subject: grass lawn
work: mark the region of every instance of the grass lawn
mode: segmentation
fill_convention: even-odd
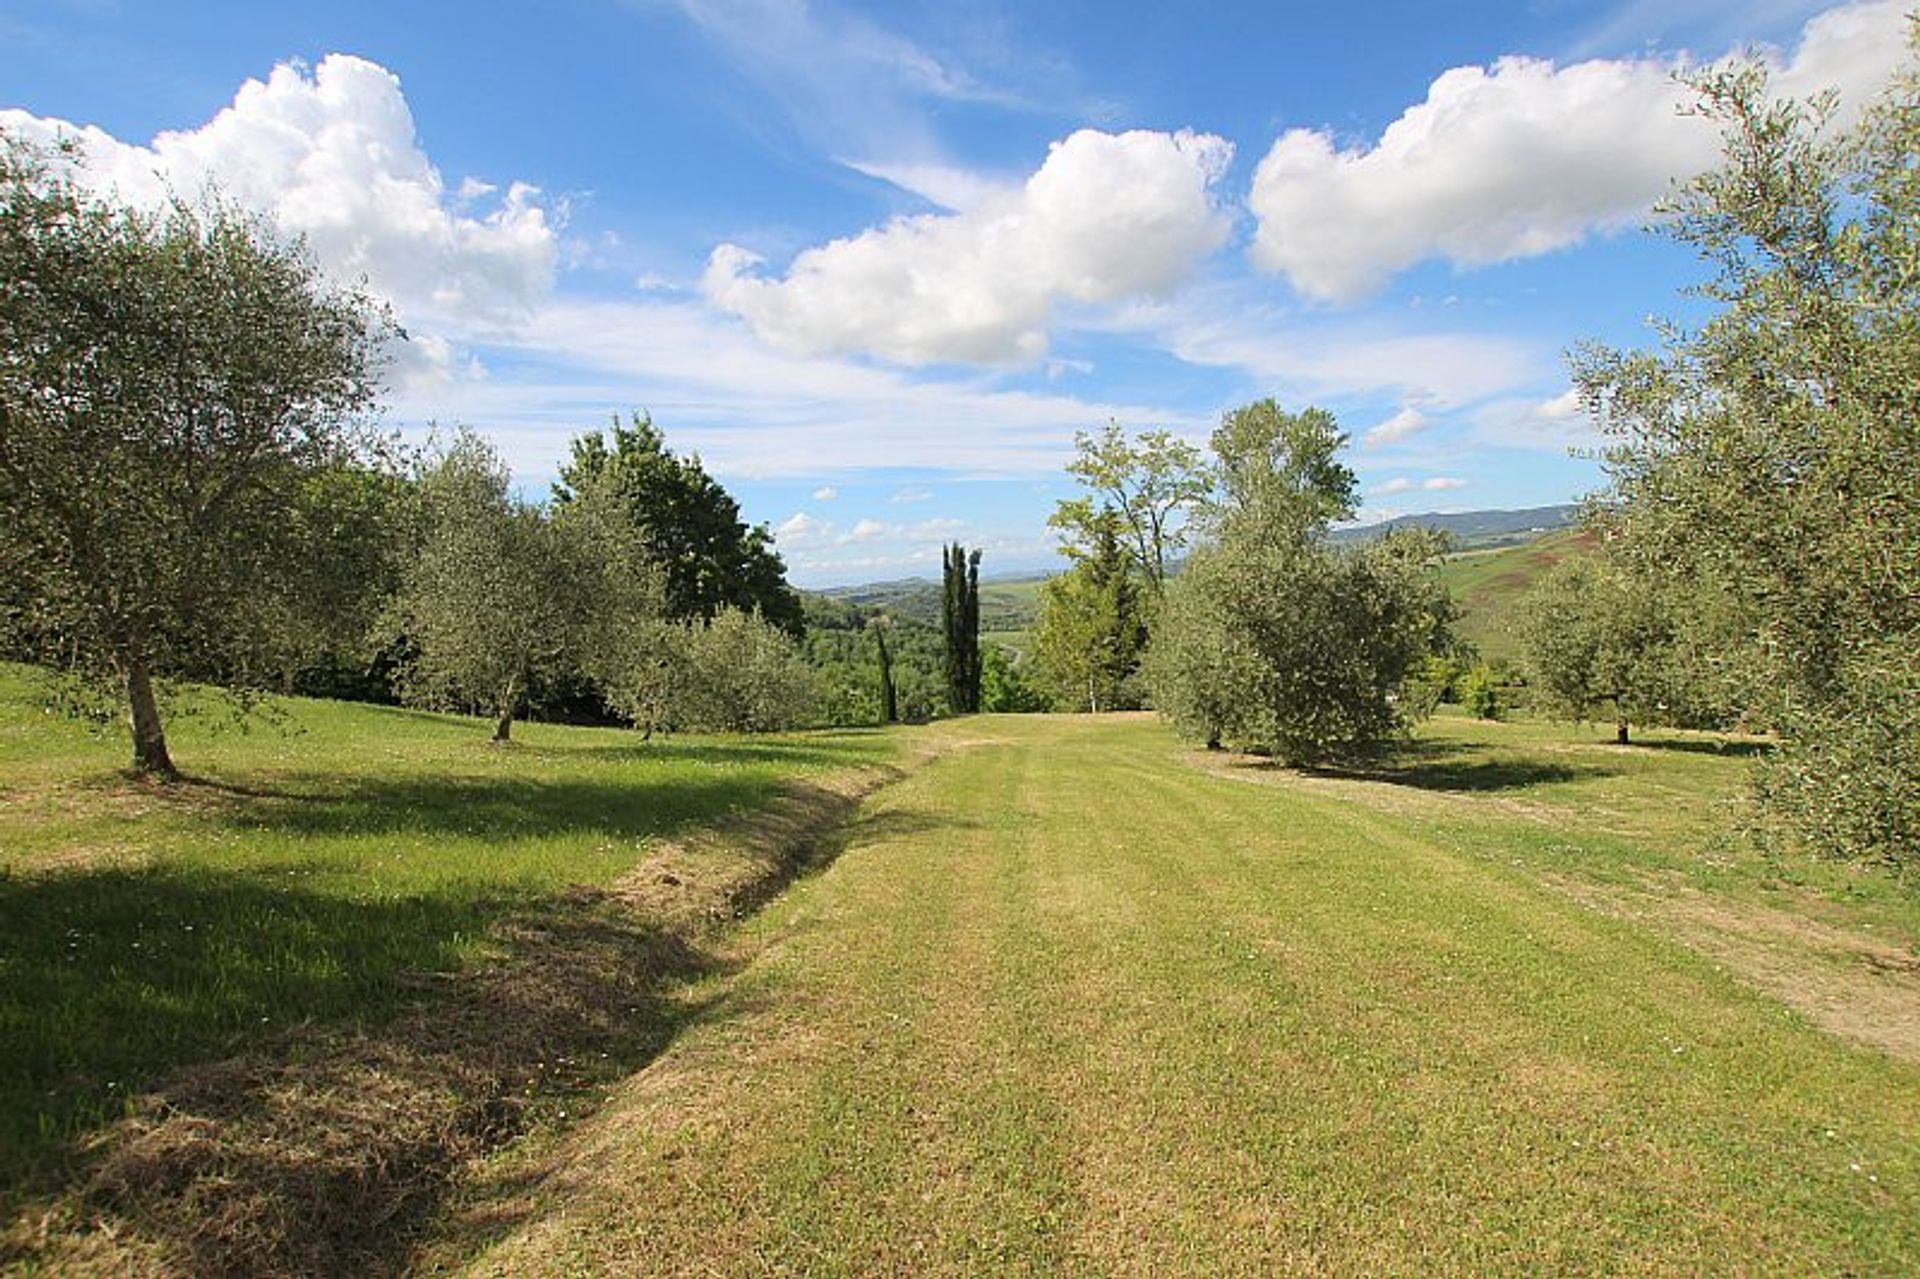
[[[739,968],[687,988],[701,1015],[580,1129],[493,1160],[422,1261],[484,1273],[960,1274],[1589,1273],[1911,1274],[1920,1268],[1920,1032],[1912,1032],[1920,917],[1911,889],[1830,867],[1772,864],[1713,836],[1755,747],[1669,733],[1623,751],[1592,730],[1439,720],[1403,762],[1367,776],[1303,775],[1185,749],[1148,718],[977,718],[934,726],[952,752],[869,801],[830,868],[798,884],[732,935]],[[1888,1014],[1826,1023],[1767,983],[1797,973]]]
[[[422,999],[422,985],[491,957],[501,922],[543,908],[577,885],[610,885],[663,841],[763,805],[792,780],[891,757],[891,739],[855,732],[752,739],[673,738],[643,744],[634,733],[518,724],[511,746],[491,746],[479,720],[305,700],[280,703],[278,722],[217,731],[217,711],[173,722],[174,756],[192,779],[172,788],[131,781],[122,772],[123,734],[95,736],[77,721],[46,714],[34,672],[0,666],[0,1184],[0,1207],[26,1184],[65,1172],[85,1138],[127,1110],[130,1098],[184,1065],[275,1048],[288,1035],[372,1026]]]

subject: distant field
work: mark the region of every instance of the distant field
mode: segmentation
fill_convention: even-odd
[[[1462,613],[1455,630],[1477,646],[1484,658],[1521,658],[1521,643],[1516,631],[1517,615],[1514,606],[1541,576],[1564,558],[1589,552],[1592,545],[1591,535],[1581,530],[1563,530],[1517,545],[1485,550],[1468,550],[1449,556],[1442,565],[1441,576]]]
[[[827,589],[823,594],[873,610],[885,610],[899,617],[934,625],[940,623],[941,599],[939,583],[922,579],[905,579],[853,587]],[[980,585],[982,631],[1016,631],[1029,627],[1038,613],[1040,588],[1046,579],[1040,575],[1032,578],[1002,581],[983,581]]]

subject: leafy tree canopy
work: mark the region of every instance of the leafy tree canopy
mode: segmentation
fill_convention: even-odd
[[[333,543],[362,526],[328,508],[354,486],[346,477],[376,447],[362,416],[375,403],[377,354],[393,325],[364,293],[327,283],[306,253],[223,203],[175,203],[149,214],[88,197],[65,172],[83,157],[37,151],[0,133],[0,549],[11,626],[60,663],[115,678],[126,694],[136,768],[169,775],[174,771],[152,683],[156,675],[214,677],[234,687],[261,683],[284,671],[317,632],[353,621],[356,610],[326,606],[354,595],[365,558]]]
[[[758,614],[795,637],[804,630],[804,613],[799,597],[785,581],[785,567],[765,526],[748,526],[741,518],[738,503],[708,474],[697,456],[679,456],[667,448],[663,434],[646,414],[635,414],[625,425],[616,420],[608,432],[593,431],[576,437],[553,491],[556,505],[564,507],[584,487],[597,481],[618,494],[646,550],[665,575],[665,602],[672,617],[711,619],[728,606]]]
[[[1906,749],[1879,749],[1911,741],[1920,694],[1920,400],[1920,268],[1920,59],[1914,59],[1854,128],[1836,129],[1834,97],[1802,102],[1775,97],[1762,64],[1711,70],[1696,80],[1700,113],[1723,127],[1723,160],[1666,204],[1670,233],[1698,249],[1714,273],[1696,292],[1716,308],[1698,329],[1666,325],[1660,350],[1628,352],[1588,346],[1574,359],[1577,383],[1612,442],[1606,453],[1622,555],[1691,591],[1725,596],[1751,632],[1756,691],[1787,739],[1766,792],[1773,813],[1796,838],[1844,855],[1910,862],[1920,858],[1920,784]]]

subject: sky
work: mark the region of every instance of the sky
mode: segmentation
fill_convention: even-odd
[[[1838,89],[1844,115],[1869,101],[1904,53],[1902,4],[1742,0],[1325,5],[1060,0],[549,0],[541,5],[28,0],[0,9],[0,129],[84,143],[87,182],[135,204],[216,187],[306,241],[323,267],[388,299],[408,335],[386,364],[385,420],[411,437],[459,422],[491,438],[529,498],[543,497],[575,433],[648,412],[676,451],[695,452],[775,538],[796,584],[818,586],[936,573],[943,542],[981,546],[989,575],[1054,567],[1046,516],[1073,488],[1063,471],[1079,430],[1165,428],[1202,443],[1224,410],[1264,397],[1332,409],[1349,435],[1369,521],[1411,512],[1535,506],[1572,500],[1603,483],[1594,434],[1570,394],[1564,353],[1580,341],[1649,346],[1653,317],[1686,316],[1701,264],[1649,226],[1654,201],[1717,154],[1713,127],[1687,112],[1679,73],[1742,52],[1768,59],[1782,93]]]

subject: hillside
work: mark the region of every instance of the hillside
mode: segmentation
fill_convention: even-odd
[[[1440,573],[1461,612],[1455,631],[1477,646],[1484,658],[1519,659],[1522,647],[1516,631],[1515,605],[1541,576],[1566,557],[1589,553],[1593,544],[1592,534],[1580,529],[1562,529],[1524,542],[1456,552],[1445,559]]]
[[[883,610],[899,618],[938,626],[941,613],[941,588],[939,582],[921,578],[907,578],[843,587],[824,588],[815,594],[873,611]],[[983,632],[1020,631],[1030,626],[1038,610],[1038,592],[1044,575],[980,581],[981,627]]]
[[[1580,509],[1576,503],[1513,510],[1486,510],[1465,512],[1412,514],[1370,525],[1336,530],[1331,536],[1335,543],[1349,543],[1369,540],[1391,530],[1410,527],[1432,528],[1449,534],[1459,550],[1481,549],[1532,541],[1543,534],[1566,528],[1577,521]]]

